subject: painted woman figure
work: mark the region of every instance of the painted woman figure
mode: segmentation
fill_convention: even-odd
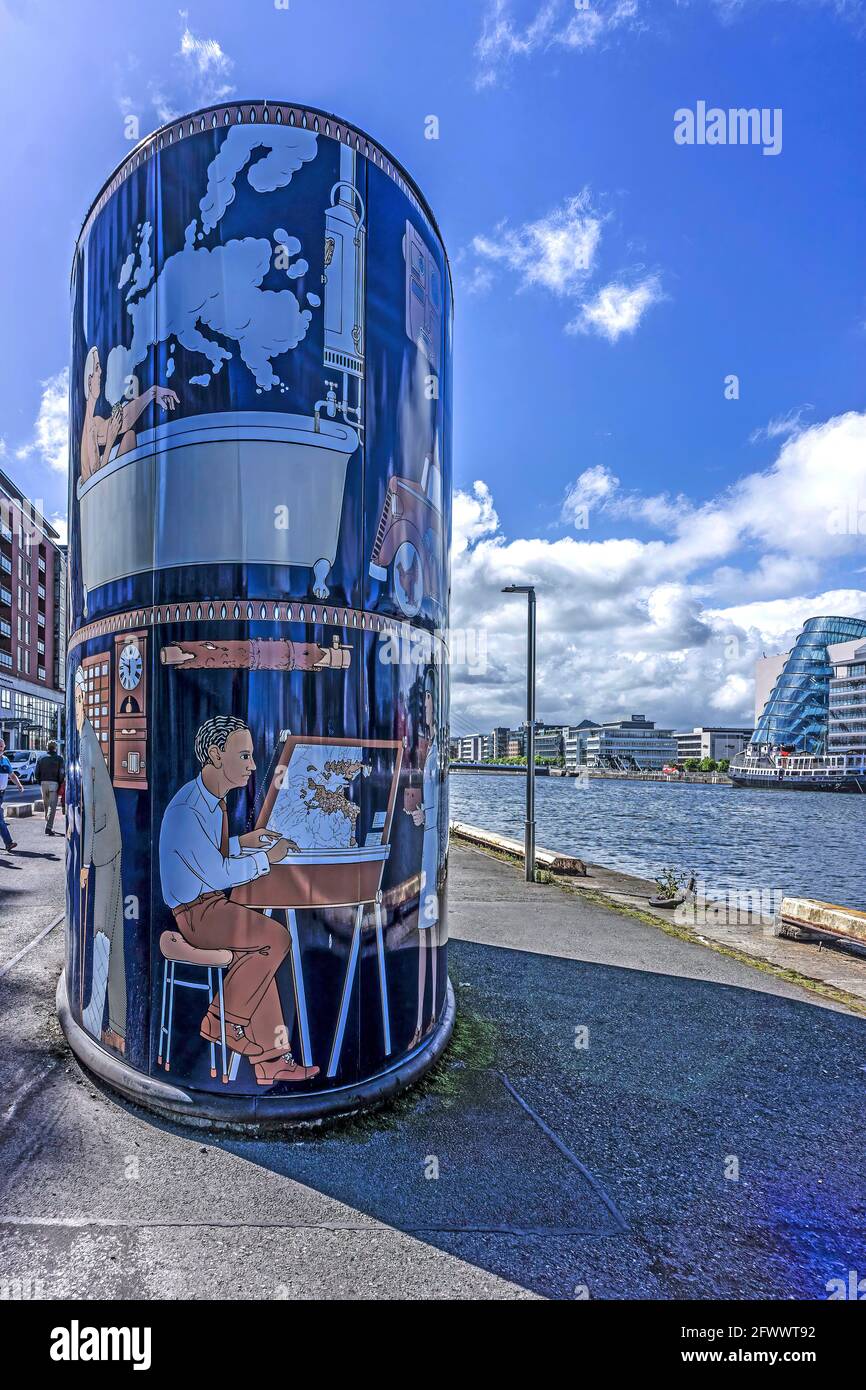
[[[84,367],[84,392],[86,403],[80,450],[81,465],[80,482],[84,482],[108,463],[112,457],[123,455],[136,447],[135,426],[146,408],[154,401],[163,411],[172,411],[179,402],[178,394],[170,388],[154,385],[139,394],[137,378],[130,378],[130,388],[133,394],[118,401],[107,418],[99,415],[95,411],[102,391],[103,373],[98,351],[94,345],[88,352]]]
[[[423,721],[426,737],[426,749],[423,768],[422,803],[409,812],[415,825],[423,828],[423,841],[418,924],[419,938],[418,999],[416,1029],[409,1044],[410,1048],[417,1046],[423,1036],[432,1029],[436,1017],[439,906],[438,879],[440,848],[440,777],[437,729],[438,725],[435,670],[431,666],[425,678],[423,700]],[[426,1028],[423,1021],[428,952],[431,964],[431,1016]]]

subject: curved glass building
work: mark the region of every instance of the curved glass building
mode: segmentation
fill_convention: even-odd
[[[761,745],[789,748],[803,753],[817,755],[827,752],[830,683],[835,671],[827,648],[833,644],[866,638],[866,621],[847,617],[821,616],[808,619],[794,645],[759,718],[751,742],[752,746]]]

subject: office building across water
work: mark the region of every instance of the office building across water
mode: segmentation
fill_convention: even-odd
[[[729,772],[737,785],[794,789],[866,791],[866,620],[848,617],[822,616],[808,619],[790,652],[762,659],[756,666],[756,728],[748,747],[734,761]]]

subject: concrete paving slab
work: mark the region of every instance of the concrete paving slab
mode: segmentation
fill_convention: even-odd
[[[42,1297],[260,1298],[823,1298],[827,1280],[866,1266],[866,1166],[861,1148],[866,1031],[863,1019],[790,983],[550,885],[526,885],[515,867],[460,849],[452,853],[452,976],[458,996],[458,1027],[452,1050],[429,1083],[381,1113],[330,1129],[275,1139],[217,1139],[183,1131],[109,1100],[70,1060],[53,1015],[53,991],[63,952],[60,931],[48,934],[0,980],[0,1277],[38,1285]],[[57,860],[32,871],[54,879],[36,890],[31,920],[0,911],[0,964],[48,920],[63,887]]]
[[[769,972],[758,975],[750,964],[702,948],[711,940],[777,964],[780,970],[793,971],[829,983],[830,977],[857,982],[857,995],[866,995],[866,962],[852,959],[841,962],[838,954],[772,937],[762,928],[720,928],[715,936],[706,928],[681,941],[660,929],[669,919],[646,920],[617,911],[615,900],[608,903],[586,894],[585,880],[575,879],[567,891],[558,884],[527,884],[519,868],[475,849],[459,846],[452,851],[453,872],[448,921],[452,938],[463,937],[532,954],[551,955],[643,969],[652,973],[675,974],[760,989],[786,997],[804,999],[828,1008],[846,1008],[843,1003],[813,994],[806,988]],[[625,906],[640,907],[639,899],[631,899]],[[753,946],[761,939],[763,955]]]

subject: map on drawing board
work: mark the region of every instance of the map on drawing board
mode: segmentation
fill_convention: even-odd
[[[347,850],[357,847],[357,823],[361,806],[350,798],[350,789],[359,776],[370,776],[371,764],[363,762],[361,746],[317,744],[298,744],[292,751],[269,815],[266,826],[287,838],[298,850],[319,849]]]

